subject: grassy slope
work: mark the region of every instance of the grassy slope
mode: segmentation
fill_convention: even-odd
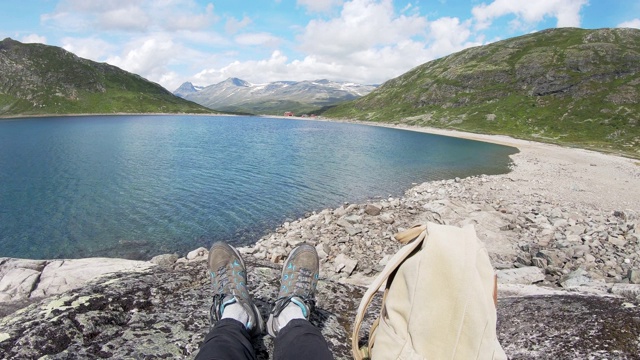
[[[38,44],[21,44],[13,41],[10,45],[12,61],[20,64],[19,71],[12,71],[2,75],[6,91],[0,91],[0,115],[29,115],[52,114],[97,113],[145,113],[156,112],[179,113],[183,112],[194,113],[212,113],[211,110],[189,101],[176,97],[159,85],[110,65],[82,59],[60,48]]]
[[[577,29],[563,29],[529,35],[463,51],[422,65],[395,79],[391,80],[369,95],[357,100],[337,106],[323,114],[328,117],[356,118],[362,120],[399,123],[455,129],[473,132],[510,135],[515,137],[609,151],[640,158],[640,131],[638,125],[640,118],[640,73],[636,62],[640,57],[640,31],[593,31]]]

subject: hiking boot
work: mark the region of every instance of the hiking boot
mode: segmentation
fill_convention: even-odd
[[[319,276],[319,259],[315,248],[308,244],[302,244],[295,248],[288,257],[283,266],[280,289],[276,300],[267,322],[267,329],[269,334],[275,338],[280,328],[287,324],[278,325],[278,317],[287,306],[292,303],[300,307],[303,317],[308,320],[311,312],[315,306],[315,296],[316,288]]]
[[[229,245],[223,242],[218,242],[213,244],[210,250],[208,258],[208,265],[214,293],[213,302],[210,312],[210,317],[212,325],[222,318],[225,307],[233,304],[237,304],[241,305],[248,315],[248,320],[244,324],[246,328],[252,336],[258,335],[264,331],[264,322],[257,307],[253,302],[247,288],[247,280],[245,264],[242,258],[236,249]]]

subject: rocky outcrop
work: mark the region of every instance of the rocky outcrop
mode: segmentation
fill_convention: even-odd
[[[134,272],[144,270],[154,265],[149,262],[110,258],[91,258],[67,260],[36,260],[5,258],[0,258],[0,304],[28,299],[39,298],[62,293],[81,287],[89,281],[106,274],[125,271]]]
[[[205,261],[180,262],[168,267],[156,266],[139,273],[113,274],[74,291],[44,299],[0,320],[0,353],[2,358],[36,359],[46,355],[48,359],[92,358],[193,358],[209,328],[208,312],[211,302],[211,293]],[[616,297],[574,295],[556,291],[543,295],[528,295],[521,289],[517,291],[504,291],[498,302],[498,332],[501,343],[511,359],[594,358],[638,359],[640,329],[640,309]],[[322,278],[318,286],[317,309],[311,320],[324,334],[336,359],[350,359],[350,326],[365,288]],[[276,265],[247,256],[249,281],[254,297],[263,317],[268,315],[270,304],[277,293],[280,268]],[[268,359],[273,346],[272,339],[266,335],[254,340],[259,359]],[[365,340],[373,316],[369,316],[360,340]],[[379,310],[380,303],[378,298],[371,310],[372,314]]]

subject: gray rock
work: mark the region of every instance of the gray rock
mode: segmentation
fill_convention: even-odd
[[[337,217],[341,217],[345,215],[347,213],[344,207],[342,206],[341,206],[333,211],[333,215]]]
[[[535,256],[547,260],[548,266],[562,267],[566,261],[566,254],[560,251],[554,250],[540,250]]]
[[[533,257],[532,260],[532,264],[537,267],[543,269],[547,267],[547,260],[543,258],[537,257]]]
[[[337,225],[343,227],[346,232],[351,236],[355,235],[363,231],[362,230],[361,228],[355,227],[349,222],[345,219],[341,219],[337,221]]]
[[[204,248],[205,247],[201,247],[190,252],[186,255],[186,259],[190,261],[196,261],[205,260],[208,256],[208,249]]]
[[[32,291],[37,285],[41,274],[39,271],[26,268],[14,268],[5,273],[0,280],[0,302],[7,302],[21,299],[28,298]]]
[[[498,337],[507,355],[511,359],[637,359],[640,342],[637,337],[640,332],[640,311],[638,307],[626,308],[622,299],[598,296],[574,295],[548,295],[505,298],[498,301]],[[621,329],[611,336],[605,335],[610,329]],[[629,327],[634,330],[621,330]],[[595,332],[589,335],[590,330]]]
[[[319,258],[322,260],[326,258],[327,258],[328,254],[326,249],[326,245],[321,243],[318,243],[315,248]]]
[[[4,276],[8,272],[13,269],[29,269],[41,272],[49,261],[50,260],[33,260],[29,259],[9,258],[0,258],[0,277]]]
[[[358,261],[350,258],[342,253],[337,255],[334,261],[334,265],[337,273],[343,273],[348,276],[352,274],[358,264]]]
[[[580,268],[564,276],[562,276],[559,282],[563,288],[572,288],[581,286],[589,284],[592,280],[590,274],[582,268]]]
[[[384,213],[379,216],[380,221],[381,221],[386,224],[393,224],[395,221],[395,219],[392,214],[388,213]]]
[[[495,271],[497,275],[499,284],[523,284],[528,285],[539,282],[545,280],[545,276],[543,270],[538,267],[532,266],[527,267],[523,267],[515,269],[508,269]]]
[[[608,242],[620,248],[624,248],[627,243],[626,239],[624,237],[620,236],[609,236],[608,238]]]
[[[640,269],[632,269],[628,271],[628,275],[630,283],[633,284],[640,284]]]
[[[376,216],[380,214],[382,209],[379,206],[371,204],[367,204],[365,208],[365,213],[368,215],[372,216]]]
[[[336,224],[344,228],[350,227],[353,225],[346,220],[342,218],[337,221]]]
[[[149,262],[110,258],[86,258],[84,259],[58,260],[49,262],[41,273],[39,282],[36,288],[31,292],[30,297],[42,297],[54,294],[58,294],[81,287],[89,281],[101,276],[111,273],[118,272],[133,272],[146,270],[154,265]]]
[[[113,274],[76,291],[41,300],[19,312],[0,318],[0,353],[7,359],[37,358],[58,359],[85,358],[194,358],[209,328],[208,313],[211,302],[211,291],[205,262],[177,264],[174,268],[153,267],[142,273]],[[498,337],[508,356],[513,359],[535,358],[544,359],[591,358],[637,359],[640,328],[640,308],[624,306],[624,300],[609,296],[557,295],[508,297],[498,299]],[[336,359],[350,359],[350,326],[365,288],[333,282],[320,278],[316,309],[309,320],[320,329]],[[279,267],[246,257],[250,288],[262,316],[267,317],[272,302],[278,291]],[[259,360],[270,359],[274,342],[267,334],[253,340]],[[372,305],[359,340],[364,341],[369,328],[380,308],[379,295]]]
[[[612,286],[611,291],[613,294],[628,297],[628,298],[640,300],[640,284],[631,284],[617,283]]]
[[[178,260],[179,256],[176,254],[164,254],[153,257],[150,261],[152,263],[161,266],[172,266]]]
[[[349,215],[344,217],[344,220],[351,224],[358,224],[362,222],[362,216],[356,215]]]

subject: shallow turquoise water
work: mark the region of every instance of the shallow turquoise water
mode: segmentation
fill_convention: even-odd
[[[72,258],[94,256],[113,256],[131,258],[148,258],[157,254],[177,251],[182,253],[200,246],[208,247],[214,240],[226,240],[238,245],[254,242],[263,234],[286,220],[301,216],[304,212],[339,206],[342,202],[357,202],[381,196],[400,195],[413,183],[479,174],[494,174],[508,172],[509,155],[517,152],[516,148],[400,130],[351,124],[252,117],[154,116],[96,116],[92,117],[42,118],[0,122],[0,256],[36,258]]]

